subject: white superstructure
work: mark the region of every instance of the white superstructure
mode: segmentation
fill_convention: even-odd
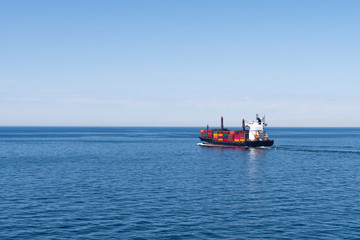
[[[268,136],[265,130],[265,128],[267,125],[265,122],[265,115],[261,120],[258,116],[258,113],[256,116],[256,121],[254,121],[246,122],[245,125],[250,128],[249,133],[249,140],[252,141],[261,141],[268,140]]]

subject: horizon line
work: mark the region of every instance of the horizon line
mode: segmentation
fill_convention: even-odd
[[[108,125],[0,125],[0,128],[7,127],[60,127],[79,127],[79,128],[83,127],[100,128],[100,127],[105,128],[118,128],[122,127],[131,128],[183,128],[205,128],[207,127],[199,126],[144,126],[138,125],[140,126],[119,125],[112,125],[114,126]],[[270,127],[265,127],[268,128],[360,128],[360,126],[268,126]],[[242,126],[230,126],[227,128],[242,128]],[[209,130],[214,129],[216,129],[213,127],[209,127]]]

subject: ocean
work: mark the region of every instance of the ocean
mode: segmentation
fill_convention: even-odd
[[[140,127],[0,127],[0,239],[265,239],[360,239],[360,128],[268,128],[269,137],[275,140],[274,146],[266,149],[219,148],[197,146],[200,128]]]

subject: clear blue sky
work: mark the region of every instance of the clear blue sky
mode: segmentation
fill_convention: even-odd
[[[232,1],[191,0],[171,1],[132,0],[126,1],[47,1],[22,1],[12,0],[0,2],[0,108],[1,112],[0,125],[119,126],[191,126],[218,125],[220,116],[224,116],[226,125],[239,126],[242,118],[252,120],[256,113],[266,114],[269,126],[360,126],[360,1],[333,1],[329,0],[287,1],[266,0]]]

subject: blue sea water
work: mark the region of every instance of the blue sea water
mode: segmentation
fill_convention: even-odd
[[[252,239],[360,239],[360,128],[269,128],[268,133],[276,144],[268,149],[217,148],[197,146],[200,128],[163,128],[57,127],[0,127],[0,239]]]

